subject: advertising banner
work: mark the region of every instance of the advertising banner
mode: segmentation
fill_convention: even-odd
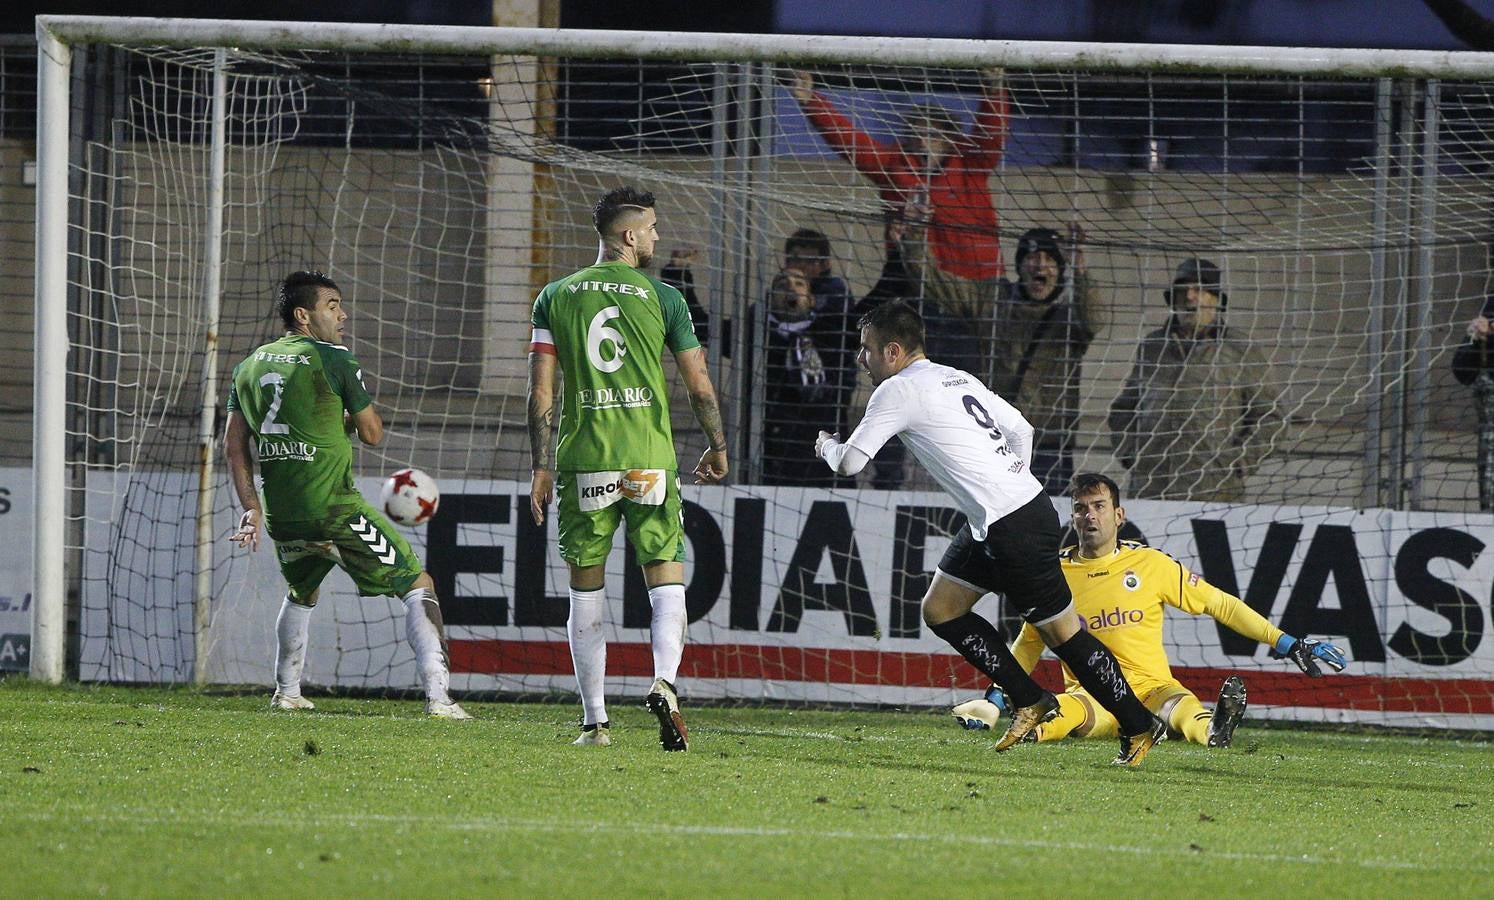
[[[1204,579],[1237,596],[1290,634],[1331,640],[1353,661],[1346,672],[1312,679],[1209,618],[1168,609],[1166,645],[1174,674],[1210,704],[1223,678],[1238,673],[1247,678],[1253,717],[1477,728],[1494,726],[1494,644],[1491,640],[1494,516],[1129,500],[1125,505],[1135,531]],[[922,624],[919,601],[950,538],[964,522],[944,493],[688,486],[683,489],[689,641],[679,679],[689,696],[940,707],[983,689],[981,677]],[[566,570],[555,547],[554,507],[542,527],[531,521],[526,482],[447,479],[438,516],[427,526],[406,532],[435,579],[448,629],[455,688],[533,693],[574,691],[565,627],[568,611]],[[409,687],[416,683],[397,599],[356,597],[346,576],[332,573],[312,623],[307,683]],[[133,592],[116,571],[114,600],[85,601],[85,609],[112,607],[107,629],[85,628],[85,658],[109,659],[107,678],[174,681],[190,670],[190,574],[172,582],[186,597],[155,596],[149,609],[138,598],[165,588],[158,569]],[[252,557],[219,542],[211,648],[214,680],[271,684],[274,618],[285,590],[268,547]],[[652,678],[647,592],[620,530],[608,569],[609,691],[643,692]],[[119,629],[183,641],[176,649],[151,648],[150,659],[174,665],[171,675],[141,668],[134,653],[119,653]],[[180,496],[185,517],[174,536],[173,560],[189,559],[191,484],[184,477]],[[1000,599],[989,595],[976,609],[1016,633]],[[214,530],[226,537],[237,517],[224,509]],[[115,653],[88,652],[113,630]],[[378,480],[364,479],[359,486],[367,497],[378,497]],[[1056,685],[1056,663],[1044,661],[1041,676]],[[1067,501],[1054,497],[1055,509],[1067,517]],[[1132,614],[1118,596],[1114,615]],[[103,585],[101,572],[84,586]]]
[[[0,467],[0,671],[28,671],[30,666],[32,584],[33,476],[30,468]]]

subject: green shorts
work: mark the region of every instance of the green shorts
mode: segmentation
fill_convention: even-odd
[[[357,506],[332,520],[308,522],[275,522],[270,529],[280,567],[292,595],[298,601],[310,597],[334,566],[339,566],[351,577],[361,596],[404,596],[424,569],[409,544],[382,515],[364,501]]]
[[[684,562],[685,542],[677,471],[657,469],[607,472],[560,472],[556,483],[559,542],[562,558],[573,565],[590,566],[605,562],[610,553],[614,534],[621,519],[627,520],[626,534],[635,551],[635,560],[640,565],[661,561]]]

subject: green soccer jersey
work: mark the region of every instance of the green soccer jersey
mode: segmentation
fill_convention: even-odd
[[[226,409],[242,413],[255,435],[262,476],[267,525],[273,522],[311,522],[335,518],[361,500],[351,474],[352,447],[344,427],[343,412],[358,413],[373,401],[363,384],[359,364],[347,348],[299,335],[289,334],[258,349],[234,368]]]
[[[533,305],[533,351],[554,353],[564,377],[564,397],[558,433],[557,469],[568,471],[605,471],[630,468],[677,469],[662,356],[666,347],[674,353],[699,347],[686,302],[679,291],[618,260],[596,264],[545,286]]]

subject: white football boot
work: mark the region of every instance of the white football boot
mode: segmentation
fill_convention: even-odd
[[[610,721],[596,724],[583,726],[580,736],[572,742],[572,746],[597,746],[601,747],[610,746]]]
[[[470,720],[474,717],[466,712],[457,702],[450,700],[444,701],[428,700],[426,704],[426,714],[431,717],[453,720]]]
[[[270,706],[272,710],[283,710],[287,711],[310,710],[315,708],[312,702],[299,695],[289,695],[276,690],[273,695]]]

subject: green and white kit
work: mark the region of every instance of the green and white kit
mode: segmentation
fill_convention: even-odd
[[[546,285],[533,305],[533,351],[554,353],[565,380],[556,454],[558,523],[562,557],[576,565],[593,565],[606,559],[617,526],[624,518],[640,564],[661,560],[684,560],[684,540],[677,469],[662,356],[666,349],[676,353],[700,347],[682,293],[623,262],[603,262]]]
[[[341,566],[354,580],[361,595],[404,595],[423,569],[406,540],[356,491],[351,472],[352,446],[344,426],[344,413],[356,414],[373,402],[362,381],[360,366],[347,348],[300,335],[289,334],[259,348],[234,368],[226,409],[243,415],[254,434],[262,478],[266,529],[273,540],[283,574],[298,601],[310,596],[333,566]]]

